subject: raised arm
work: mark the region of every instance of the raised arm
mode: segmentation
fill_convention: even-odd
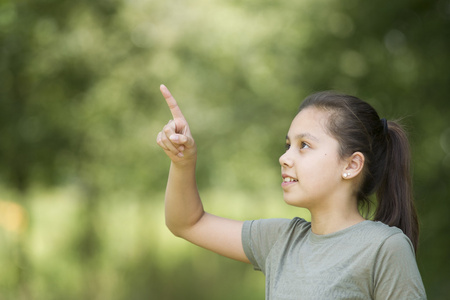
[[[197,245],[227,257],[249,263],[242,246],[241,233],[243,222],[219,217],[205,212],[198,192],[195,175],[195,170],[197,158],[197,150],[195,142],[190,131],[189,126],[176,101],[165,86],[161,84],[160,89],[168,105],[173,117],[157,136],[157,143],[171,160],[171,163],[165,198],[165,208],[166,224],[173,234],[183,238]]]

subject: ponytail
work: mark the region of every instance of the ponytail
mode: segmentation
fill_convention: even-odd
[[[402,127],[396,122],[390,121],[386,125],[387,133],[386,166],[379,186],[376,193],[378,203],[375,214],[374,220],[382,222],[390,226],[397,226],[408,236],[417,252],[419,231],[418,219],[413,200],[412,189],[412,182],[410,172],[410,149],[408,139],[406,134]]]
[[[362,180],[357,193],[358,203],[361,209],[366,208],[369,212],[371,206],[370,195],[376,193],[378,203],[374,215],[374,220],[382,222],[390,226],[395,226],[401,229],[410,240],[417,252],[419,229],[418,220],[413,201],[412,190],[412,184],[410,172],[410,153],[409,144],[406,133],[397,122],[381,119],[375,109],[367,103],[356,97],[332,92],[319,92],[306,98],[300,106],[299,111],[311,106],[330,112],[327,128],[331,135],[337,139],[340,146],[339,153],[342,158],[346,158],[356,152],[361,152],[365,158],[365,163]]]

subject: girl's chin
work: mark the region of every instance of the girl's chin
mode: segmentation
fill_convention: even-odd
[[[288,197],[285,194],[284,199],[285,203],[291,206],[302,208],[308,208],[308,202],[303,199]]]

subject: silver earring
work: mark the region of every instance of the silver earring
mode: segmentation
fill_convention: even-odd
[[[350,173],[345,173],[344,172],[343,177],[346,178],[351,175],[350,174]]]

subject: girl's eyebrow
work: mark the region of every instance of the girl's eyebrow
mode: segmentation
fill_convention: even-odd
[[[295,139],[302,139],[306,138],[307,139],[311,139],[315,141],[320,141],[316,137],[308,133],[300,133],[295,136]],[[287,134],[286,136],[286,140],[290,140],[289,136]]]

